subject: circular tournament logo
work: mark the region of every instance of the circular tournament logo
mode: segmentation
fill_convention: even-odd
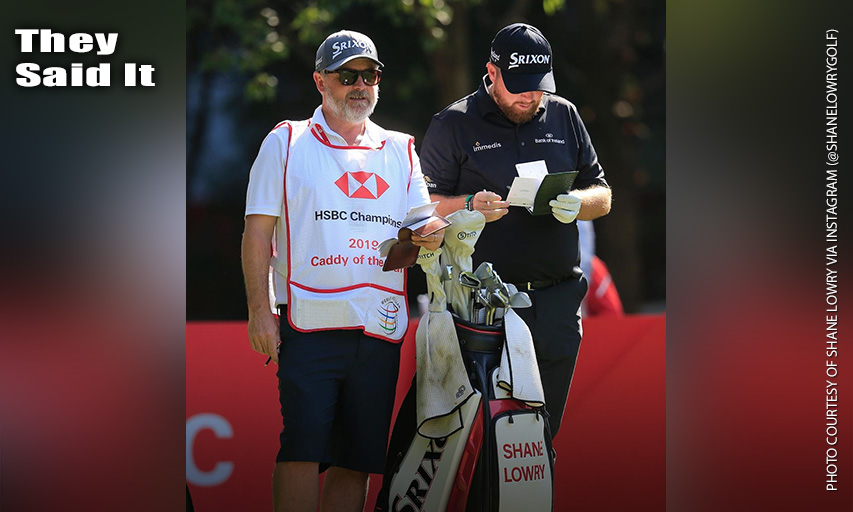
[[[379,326],[386,334],[391,335],[397,330],[398,320],[398,316],[401,308],[395,297],[388,297],[382,301],[381,306],[379,309]]]

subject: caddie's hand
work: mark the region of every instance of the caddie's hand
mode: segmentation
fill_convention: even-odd
[[[557,195],[556,199],[550,201],[549,204],[552,208],[552,213],[556,219],[563,223],[567,224],[576,220],[580,210],[582,202],[581,198],[571,193]]]
[[[411,239],[413,244],[417,246],[426,248],[427,250],[434,251],[440,247],[444,237],[444,231],[443,229],[435,233],[421,237],[412,232]]]
[[[502,200],[502,197],[496,193],[484,190],[476,193],[472,200],[473,209],[479,211],[484,215],[486,222],[496,221],[508,213],[509,203]]]
[[[264,310],[249,313],[248,331],[249,339],[252,349],[262,354],[269,356],[274,363],[278,364],[279,327],[276,318],[268,308],[262,309]]]

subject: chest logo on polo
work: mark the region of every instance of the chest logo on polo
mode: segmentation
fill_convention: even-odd
[[[500,142],[496,142],[489,144],[483,144],[481,145],[479,141],[476,141],[473,147],[473,151],[476,152],[486,150],[501,148],[502,146]]]
[[[554,138],[554,135],[551,133],[546,133],[544,138],[534,138],[534,143],[539,144],[547,143],[566,144],[565,139]]]
[[[347,197],[363,199],[376,199],[380,197],[388,190],[389,186],[381,177],[374,173],[362,171],[356,172],[346,172],[339,178],[334,183]]]

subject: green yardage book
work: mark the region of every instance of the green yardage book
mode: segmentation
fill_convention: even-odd
[[[550,201],[559,195],[569,192],[579,171],[567,171],[556,173],[548,173],[541,178],[519,177],[515,178],[508,199],[513,206],[523,206],[533,215],[543,215],[551,213]],[[530,197],[534,198],[531,205]]]

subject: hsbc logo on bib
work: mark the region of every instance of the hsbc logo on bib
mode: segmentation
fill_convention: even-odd
[[[362,171],[356,172],[346,172],[338,179],[334,183],[347,197],[363,199],[376,199],[380,197],[388,190],[389,186],[381,177],[374,173]]]

